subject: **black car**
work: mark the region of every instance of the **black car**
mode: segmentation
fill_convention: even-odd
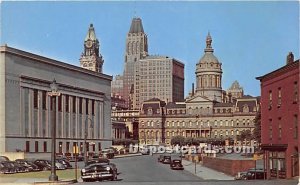
[[[88,160],[86,165],[89,166],[87,165],[98,163],[108,163],[106,164],[110,163],[110,160],[106,158],[96,158],[98,159],[94,159]]]
[[[91,181],[109,180],[113,180],[112,181],[117,179],[117,174],[113,168],[112,169],[111,165],[102,163],[95,163],[87,166],[81,170],[81,178],[82,178],[84,182]]]
[[[160,155],[158,158],[158,162],[163,162],[164,156],[165,155]]]
[[[30,172],[33,171],[40,171],[40,170],[37,165],[36,166],[33,162],[25,160],[26,159],[16,159],[15,162],[26,167],[27,167]]]
[[[51,170],[51,165],[50,161],[46,160],[38,159],[33,162],[33,163],[38,166],[39,169],[44,171],[49,170]]]
[[[5,163],[5,161],[1,161],[3,162],[0,162],[0,173],[3,174],[13,174],[17,172],[15,167],[12,166]]]
[[[163,158],[162,163],[166,164],[170,164],[171,162],[171,156],[163,156]]]
[[[28,168],[15,162],[16,161],[3,161],[2,164],[3,164],[7,167],[11,168],[12,169],[16,169],[14,170],[18,173],[22,173],[30,171],[28,169]]]
[[[264,178],[266,174],[267,173],[263,171],[265,170],[259,169],[254,170],[256,169],[251,169],[249,170],[248,171],[246,175],[246,179],[249,180],[260,179],[264,179]]]
[[[73,168],[69,161],[65,159],[56,159],[56,162],[58,162],[64,165],[66,169],[72,169]]]
[[[179,159],[176,159],[172,160],[170,164],[170,168],[174,170],[183,170],[184,169],[182,163],[183,162]]]

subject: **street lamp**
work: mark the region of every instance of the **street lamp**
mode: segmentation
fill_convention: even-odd
[[[49,177],[49,181],[58,181],[58,177],[56,174],[56,168],[55,164],[56,158],[56,97],[60,96],[60,94],[58,91],[58,83],[57,85],[55,78],[52,83],[50,85],[51,92],[48,92],[48,95],[51,96],[52,104],[52,130],[51,128],[52,136],[52,142],[51,159],[51,174]]]
[[[93,123],[92,119],[87,117],[85,121],[84,132],[84,162],[86,167],[87,163],[87,145],[86,141],[87,137],[87,130],[88,122],[90,119],[90,128],[93,128],[93,124],[92,121]]]

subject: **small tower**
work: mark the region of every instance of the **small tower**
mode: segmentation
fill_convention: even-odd
[[[92,23],[90,26],[88,32],[84,41],[84,51],[81,56],[80,59],[80,66],[83,68],[94,71],[100,73],[104,72],[103,71],[102,68],[104,61],[101,54],[99,52],[99,42],[97,38],[96,37],[95,30]]]
[[[206,97],[212,101],[216,101],[221,102],[222,100],[222,63],[219,62],[217,58],[214,54],[214,50],[212,47],[212,38],[209,32],[206,38],[206,47],[204,50],[204,54],[197,64],[196,65],[196,95],[198,95]]]

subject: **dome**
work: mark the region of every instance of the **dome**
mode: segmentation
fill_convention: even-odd
[[[217,58],[213,53],[214,51],[211,44],[212,44],[212,39],[210,35],[210,34],[209,32],[206,38],[206,47],[204,51],[205,51],[205,52],[204,56],[200,59],[199,63],[215,63],[213,64],[219,63],[218,59]]]
[[[214,56],[213,52],[206,52],[202,58],[200,59],[199,63],[219,63],[219,62],[216,56]]]

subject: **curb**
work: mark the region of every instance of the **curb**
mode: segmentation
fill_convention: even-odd
[[[126,155],[114,156],[114,158],[122,158],[129,157],[140,156],[143,154],[139,153],[137,154],[130,154]]]
[[[50,185],[57,184],[61,185],[72,184],[79,182],[75,179],[71,179],[73,180],[62,180],[56,181],[42,182],[35,182],[32,184],[37,185]]]

